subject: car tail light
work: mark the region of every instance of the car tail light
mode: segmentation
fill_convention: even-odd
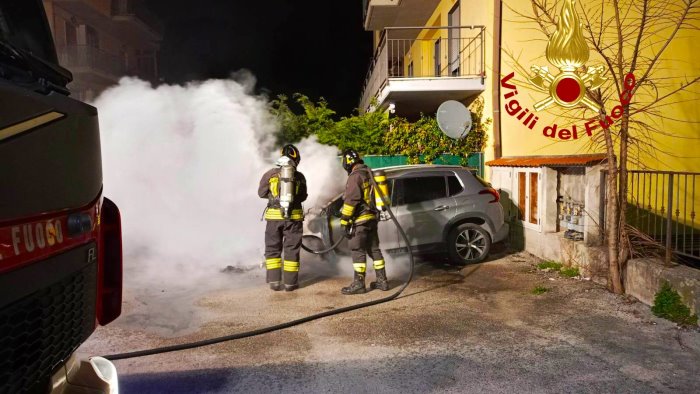
[[[121,314],[122,290],[122,246],[120,213],[118,207],[110,200],[104,197],[100,211],[99,228],[98,253],[99,259],[98,276],[97,320],[102,326],[116,319]]]
[[[479,192],[480,195],[487,194],[489,194],[493,196],[493,200],[489,201],[489,203],[495,203],[499,202],[500,198],[500,194],[495,189],[491,188],[487,188]]]

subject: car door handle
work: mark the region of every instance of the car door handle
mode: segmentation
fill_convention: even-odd
[[[434,207],[434,211],[441,211],[449,209],[449,206],[445,205],[440,205],[442,206],[439,206],[435,208]]]

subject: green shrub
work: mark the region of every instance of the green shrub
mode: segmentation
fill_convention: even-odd
[[[357,150],[360,154],[393,155],[407,155],[410,163],[431,162],[442,154],[447,153],[464,157],[463,165],[467,165],[467,158],[469,154],[483,151],[486,144],[487,131],[492,119],[484,117],[484,98],[477,98],[470,106],[473,124],[471,132],[464,139],[454,140],[444,135],[440,130],[434,116],[422,115],[415,123],[399,117],[390,117],[387,111],[364,112],[359,110],[351,116],[338,118],[336,112],[330,108],[326,100],[322,98],[315,102],[305,95],[297,93],[292,98],[282,95],[271,101],[269,110],[279,123],[279,130],[276,135],[276,144],[295,143],[314,134],[320,143],[337,147],[339,151],[351,148]]]
[[[690,315],[690,309],[685,305],[684,305],[678,292],[673,289],[669,283],[665,281],[655,296],[654,303],[652,307],[652,312],[658,317],[664,318],[684,326],[698,325],[698,315]]]
[[[405,155],[409,157],[409,162],[415,164],[423,162],[428,164],[445,152],[464,157],[462,165],[466,165],[467,156],[471,153],[483,151],[486,143],[486,130],[491,122],[490,118],[483,119],[483,109],[484,105],[483,98],[479,98],[470,105],[472,116],[472,129],[464,139],[454,140],[446,136],[440,129],[435,117],[422,115],[418,121],[412,123],[400,118],[391,119],[391,125],[384,138],[384,147],[387,154]]]
[[[579,271],[578,267],[565,267],[560,270],[560,274],[563,276],[571,278],[579,276]]]
[[[530,292],[535,295],[540,295],[545,293],[549,291],[550,289],[546,287],[539,285],[538,285]]]
[[[562,268],[562,264],[554,261],[545,261],[543,262],[542,262],[537,265],[538,269],[543,270],[549,269],[551,270],[558,271]]]
[[[270,103],[270,111],[276,118],[279,123],[280,128],[276,136],[277,144],[282,145],[286,143],[296,143],[303,139],[312,135],[321,134],[330,129],[335,125],[333,118],[336,113],[328,107],[327,101],[321,97],[317,103],[312,102],[307,96],[298,93],[293,95],[293,103],[303,112],[297,115],[290,106],[290,102],[288,97],[284,95],[280,95]]]

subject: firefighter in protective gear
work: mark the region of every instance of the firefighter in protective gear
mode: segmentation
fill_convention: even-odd
[[[361,159],[358,153],[353,150],[346,150],[342,157],[343,168],[348,172],[348,177],[344,197],[344,202],[341,212],[341,223],[349,237],[348,244],[351,250],[354,272],[354,280],[349,286],[342,288],[341,293],[346,294],[360,294],[366,292],[365,282],[366,268],[366,260],[367,254],[372,259],[377,281],[370,284],[370,288],[376,288],[384,291],[389,290],[383,255],[379,247],[379,241],[377,229],[378,221],[378,213],[373,201],[374,197],[371,184],[371,172]]]
[[[258,192],[259,197],[268,199],[268,204],[264,214],[266,220],[265,243],[265,260],[267,272],[266,280],[272,290],[277,291],[281,290],[292,291],[298,288],[298,276],[300,265],[299,260],[303,229],[303,212],[302,203],[307,197],[307,187],[304,175],[296,169],[300,161],[300,152],[294,145],[288,144],[283,147],[276,167],[266,172],[260,180]],[[280,190],[291,190],[292,196],[280,196]],[[284,200],[291,201],[287,209],[283,209],[282,204]],[[294,178],[284,178],[283,174],[289,177],[290,172]],[[292,182],[291,187],[282,183]],[[292,172],[286,166],[293,166]]]

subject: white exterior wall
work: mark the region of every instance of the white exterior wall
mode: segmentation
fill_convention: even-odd
[[[511,226],[510,242],[515,248],[520,248],[541,258],[551,260],[562,261],[566,264],[583,265],[588,264],[583,261],[568,261],[571,254],[568,250],[573,241],[563,240],[564,228],[557,232],[558,216],[558,208],[557,199],[560,194],[558,187],[558,172],[555,168],[490,167],[491,183],[501,194],[501,201],[504,211],[504,216]],[[584,240],[585,246],[592,246],[599,245],[601,239],[598,223],[600,199],[600,174],[601,166],[594,166],[585,168],[585,176],[581,180],[585,182],[585,196],[584,203],[587,216],[585,220]],[[538,197],[539,225],[524,223],[518,219],[518,173],[522,171],[535,172],[539,171],[540,175],[538,189]],[[563,244],[567,245],[567,250],[563,250]]]

